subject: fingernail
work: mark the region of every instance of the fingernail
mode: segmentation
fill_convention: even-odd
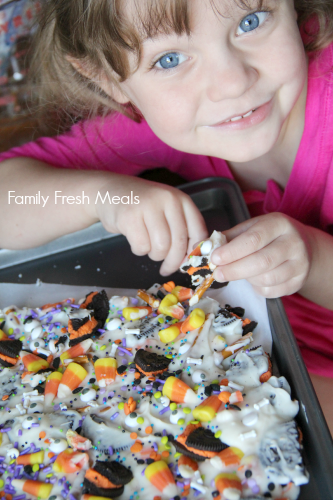
[[[226,281],[224,276],[223,272],[219,270],[215,270],[213,274],[214,279],[219,282],[224,282]]]
[[[170,273],[166,271],[167,270],[161,268],[159,272],[161,276],[168,276]]]

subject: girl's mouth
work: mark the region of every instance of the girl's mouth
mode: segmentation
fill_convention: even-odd
[[[209,127],[216,128],[221,128],[231,130],[241,130],[258,124],[264,121],[268,115],[271,109],[272,105],[272,99],[264,104],[245,113],[245,114],[232,117],[224,121],[211,126]]]

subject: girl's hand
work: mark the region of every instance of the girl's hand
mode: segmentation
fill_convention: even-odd
[[[267,298],[274,298],[294,293],[300,290],[304,284],[308,276],[312,262],[312,252],[307,227],[301,223],[281,213],[272,213],[251,219],[238,225],[231,229],[224,232],[229,243],[217,249],[212,256],[212,262],[218,266],[214,272],[215,279],[220,282],[247,279],[253,286],[256,291]]]
[[[207,238],[208,234],[204,220],[200,212],[189,196],[175,188],[165,185],[133,177],[113,175],[111,182],[103,186],[103,192],[100,188],[102,198],[109,189],[111,199],[115,195],[120,197],[133,191],[133,195],[139,198],[140,203],[131,205],[123,204],[99,204],[96,208],[98,217],[108,231],[115,233],[119,232],[125,236],[130,244],[132,252],[136,255],[142,256],[147,254],[154,261],[164,261],[160,269],[161,275],[169,275],[178,269],[186,254],[192,247],[195,242]]]

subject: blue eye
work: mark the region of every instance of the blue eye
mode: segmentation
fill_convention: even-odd
[[[244,18],[242,20],[239,25],[237,32],[237,35],[255,30],[256,29],[264,22],[269,14],[268,12],[257,12],[248,15]]]
[[[160,69],[166,69],[164,70],[176,68],[178,65],[186,60],[186,57],[179,53],[175,52],[171,52],[164,55],[156,62],[155,67],[159,68]]]

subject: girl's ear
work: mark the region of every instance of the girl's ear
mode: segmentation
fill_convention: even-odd
[[[120,104],[126,104],[130,102],[130,100],[120,89],[117,85],[109,80],[104,72],[96,76],[96,74],[88,64],[81,60],[72,57],[68,55],[66,57],[67,61],[71,64],[76,71],[86,78],[90,80],[96,84],[110,97],[115,101]]]

